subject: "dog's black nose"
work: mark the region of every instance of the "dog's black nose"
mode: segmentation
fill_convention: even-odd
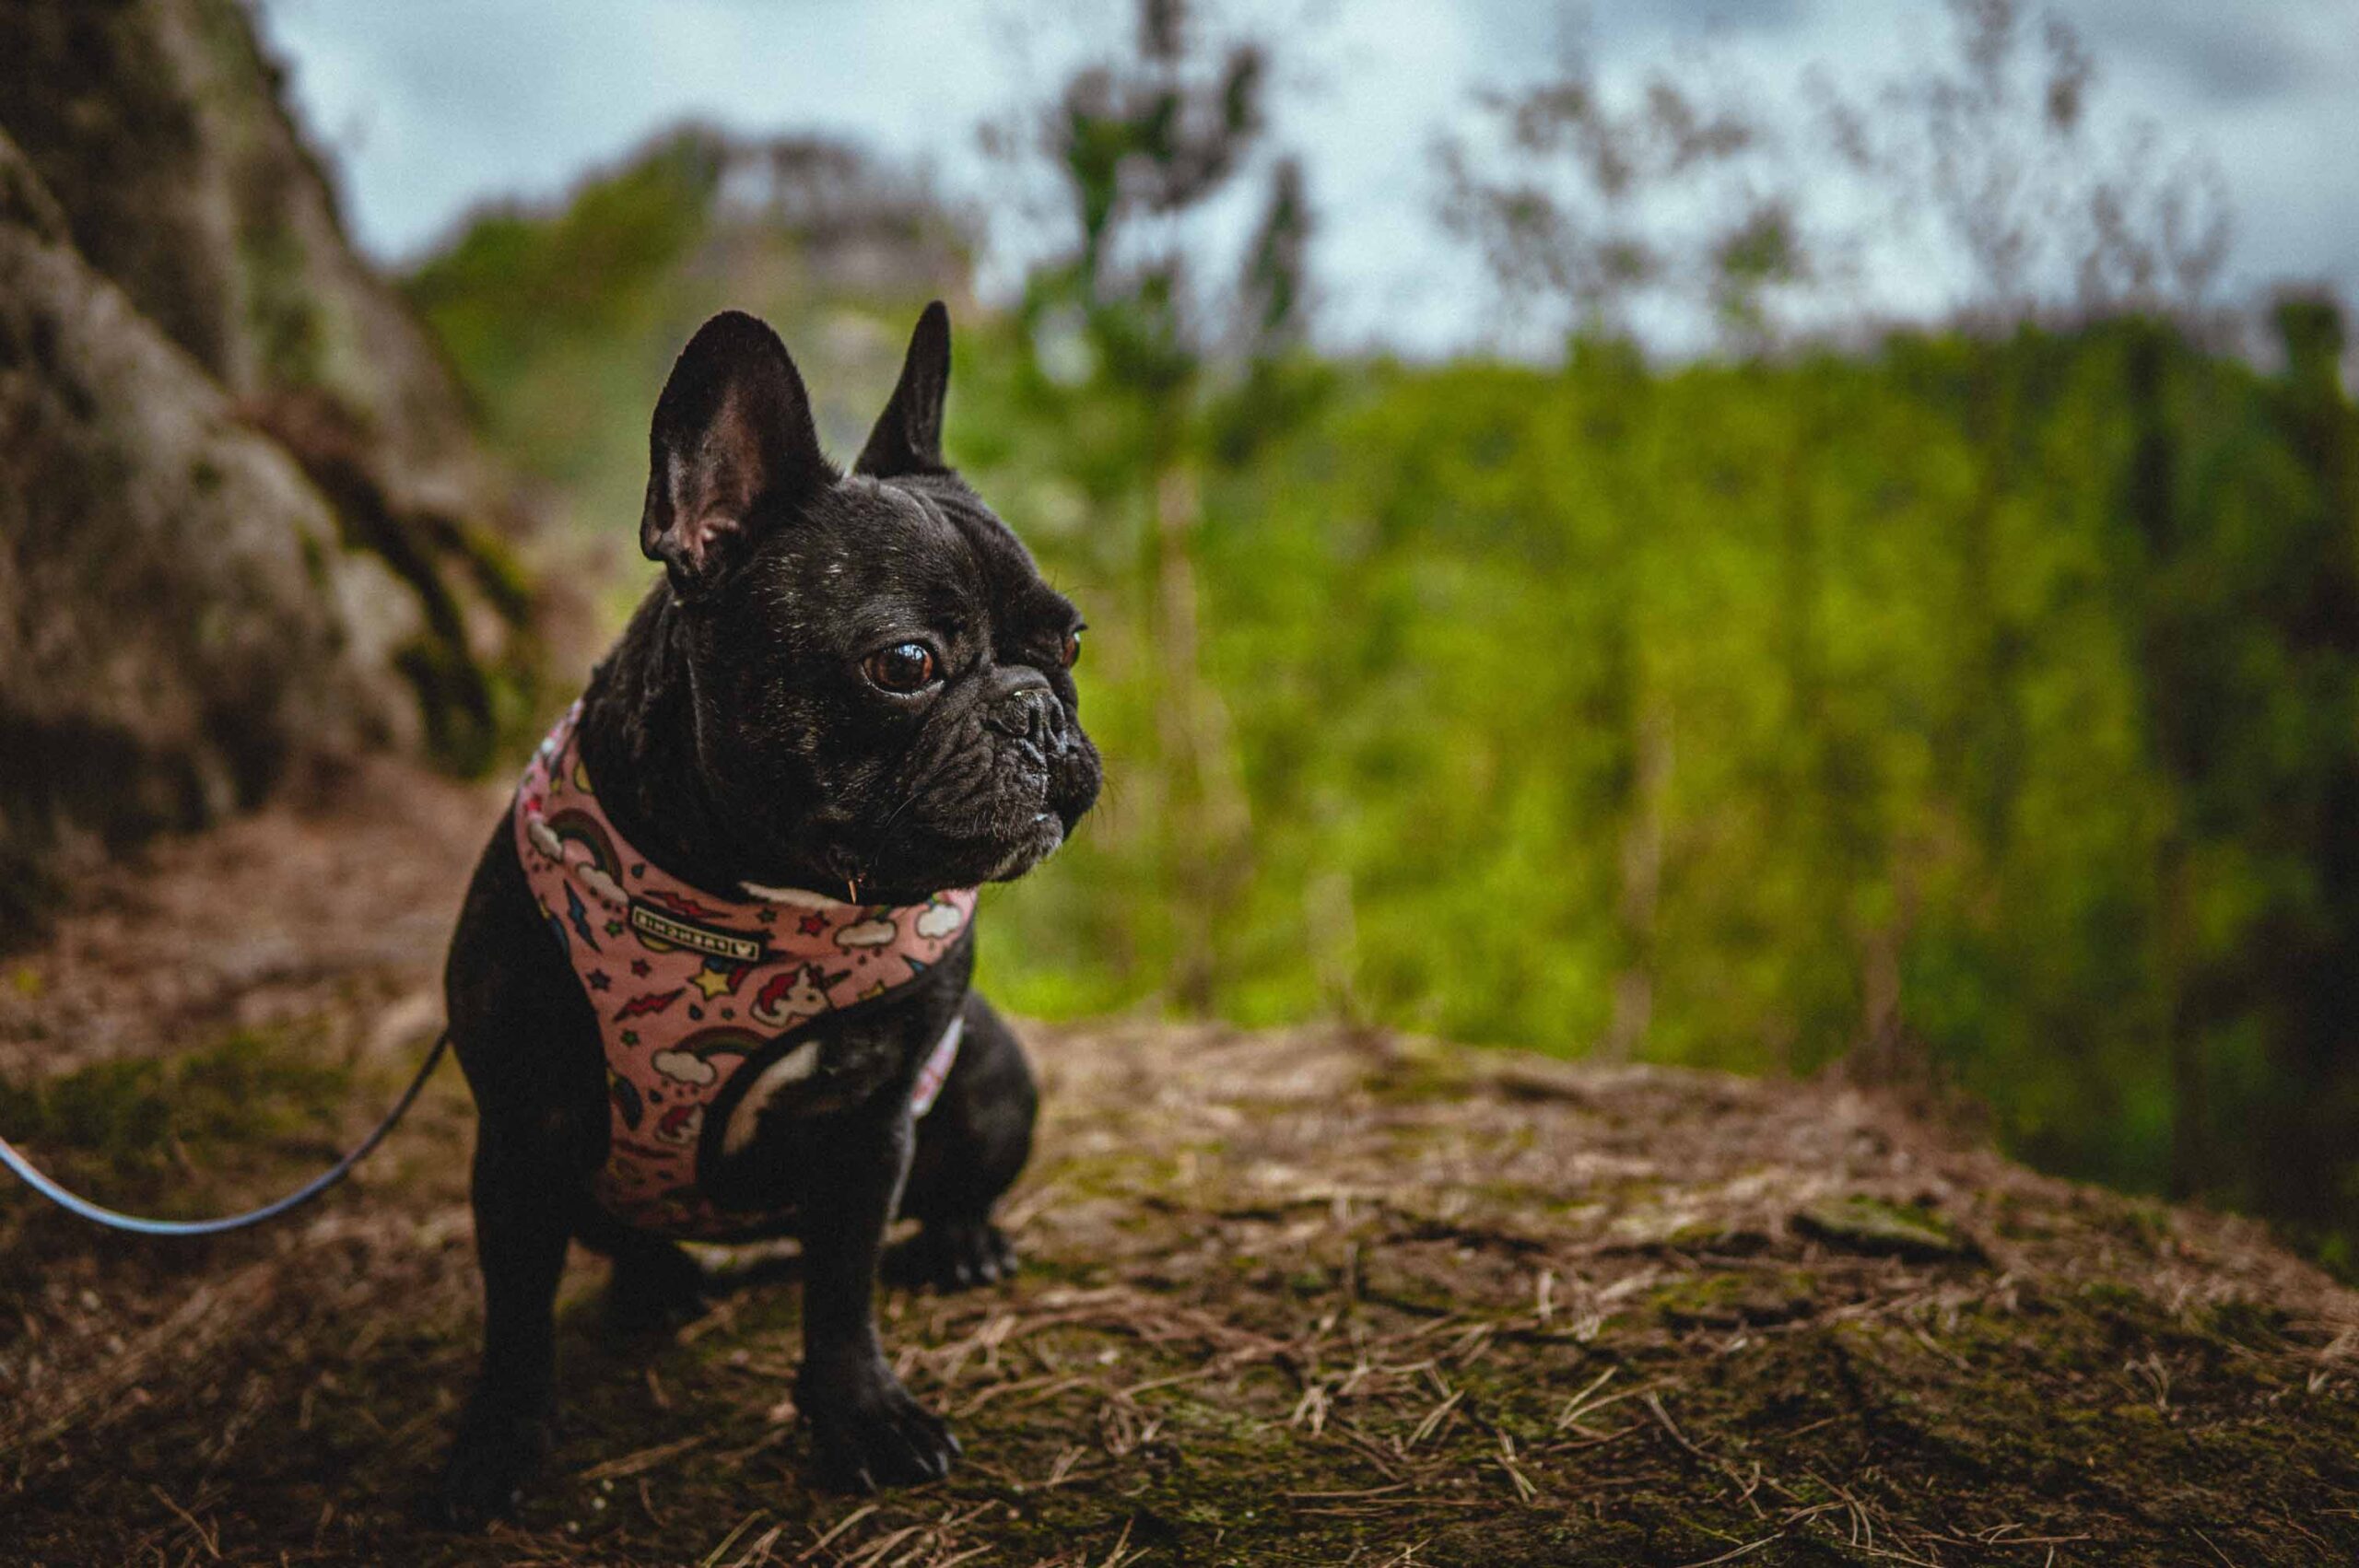
[[[1062,705],[1043,676],[1032,670],[1003,672],[999,677],[1003,689],[995,695],[985,715],[985,722],[997,731],[1011,737],[1028,740],[1044,750],[1055,750],[1062,744],[1065,733],[1065,721]]]

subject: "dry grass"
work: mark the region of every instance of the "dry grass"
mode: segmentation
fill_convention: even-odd
[[[913,1388],[954,1415],[969,1458],[946,1483],[869,1500],[812,1494],[790,1388],[798,1329],[792,1286],[748,1283],[670,1341],[622,1345],[599,1332],[594,1267],[577,1269],[565,1296],[559,1452],[521,1522],[479,1538],[438,1537],[411,1524],[470,1374],[475,1307],[464,1195],[464,1094],[449,1077],[353,1189],[267,1235],[188,1246],[102,1239],[13,1195],[0,1201],[0,1557],[33,1562],[449,1562],[943,1565],[1217,1563],[2349,1562],[2359,1549],[2359,1302],[2242,1225],[2041,1179],[1847,1091],[1632,1069],[1603,1071],[1329,1030],[1266,1035],[1125,1024],[1031,1031],[1050,1094],[1040,1153],[1008,1217],[1029,1266],[1015,1285],[955,1297],[888,1296],[886,1334]],[[274,1046],[339,1071],[273,1089],[254,1137],[128,1155],[61,1140],[49,1153],[124,1194],[213,1207],[299,1173],[397,1078],[406,1038],[382,1038],[429,977],[430,955],[350,944],[268,1023]],[[114,974],[179,894],[114,908],[111,936],[72,925],[0,1026],[25,1064],[62,977]],[[481,798],[455,793],[327,838],[358,858],[482,813]],[[476,837],[471,825],[440,859],[403,862],[447,898]],[[158,1047],[132,1009],[110,1054]]]

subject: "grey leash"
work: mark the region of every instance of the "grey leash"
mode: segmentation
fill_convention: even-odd
[[[69,1191],[39,1170],[4,1137],[0,1137],[0,1161],[41,1196],[77,1216],[110,1229],[143,1235],[185,1236],[215,1235],[256,1225],[301,1206],[334,1187],[383,1140],[413,1105],[447,1049],[451,1038],[446,1029],[440,1034],[410,1082],[393,1107],[355,1148],[303,1187],[257,1209],[222,1218],[192,1221],[156,1219],[129,1214],[103,1207]]]

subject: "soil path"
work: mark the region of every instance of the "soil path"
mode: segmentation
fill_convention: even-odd
[[[1015,1284],[954,1297],[888,1295],[886,1334],[913,1388],[954,1415],[969,1458],[948,1482],[871,1500],[814,1494],[792,1398],[797,1292],[758,1268],[705,1317],[663,1340],[616,1341],[601,1328],[594,1265],[571,1270],[563,1308],[559,1451],[520,1522],[480,1537],[439,1536],[411,1523],[470,1375],[476,1311],[464,1188],[467,1104],[454,1071],[348,1188],[265,1234],[191,1245],[120,1240],[0,1192],[0,1561],[17,1562],[1304,1564],[2349,1562],[2359,1557],[2359,1301],[2243,1225],[2045,1180],[1842,1090],[1640,1070],[1604,1071],[1340,1031],[1259,1034],[1121,1023],[1030,1030],[1050,1095],[1039,1154],[1007,1218],[1028,1265]],[[296,1180],[372,1117],[433,1028],[440,942],[499,797],[385,766],[346,779],[332,797],[170,847],[88,893],[48,945],[0,965],[0,1124],[72,1177],[120,1201],[212,1212]]]

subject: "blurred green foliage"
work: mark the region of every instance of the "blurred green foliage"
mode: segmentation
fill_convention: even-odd
[[[1579,345],[1559,367],[1320,361],[1297,346],[1274,350],[1178,426],[1043,295],[1017,317],[959,313],[951,453],[1090,617],[1084,707],[1110,766],[1107,802],[1057,861],[992,900],[986,980],[1016,1011],[1050,1015],[1170,1004],[1176,954],[1155,595],[1156,473],[1184,462],[1199,488],[1191,539],[1201,669],[1245,803],[1238,875],[1219,881],[1208,983],[1212,1009],[1249,1024],[1339,1013],[1480,1041],[1763,1071],[1811,1071],[1840,1059],[1881,1079],[1955,1084],[1989,1106],[2006,1144],[2050,1168],[2255,1207],[2347,1267],[2359,1221],[2359,419],[2337,380],[2340,321],[2321,306],[2283,311],[2283,369],[2265,371],[2139,319],[2005,336],[1896,335],[1864,354],[1657,369],[1612,344]],[[813,265],[813,236],[774,211],[719,218],[731,156],[712,139],[684,138],[589,184],[565,211],[487,217],[411,285],[504,445],[573,498],[583,527],[622,542],[636,523],[648,412],[670,356],[704,311],[725,302],[769,314],[804,364],[843,451],[880,404],[921,292]]]

